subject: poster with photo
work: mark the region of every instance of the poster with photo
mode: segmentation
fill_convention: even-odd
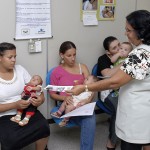
[[[85,13],[91,14],[89,13],[93,14],[93,12],[95,12],[97,20],[101,21],[104,20],[102,21],[107,21],[111,20],[109,21],[115,20],[115,16],[116,4],[116,0],[81,0],[81,20],[83,20],[83,15],[87,14]]]
[[[98,20],[114,20],[115,18],[115,14],[116,4],[116,0],[99,0],[98,9],[99,7],[98,12]]]
[[[99,9],[98,8],[98,0],[82,0],[81,5],[82,3],[82,10],[85,11],[91,11]]]
[[[106,4],[114,4],[114,0],[103,0],[103,3]]]
[[[98,8],[98,0],[81,0],[81,20],[83,21],[83,25],[85,26],[89,26],[92,25],[90,26],[98,25],[97,14],[98,10],[97,12]]]
[[[109,20],[113,20],[114,18],[115,10],[115,6],[114,6],[100,5],[99,17],[102,21],[104,19]]]

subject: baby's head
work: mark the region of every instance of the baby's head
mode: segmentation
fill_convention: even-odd
[[[84,80],[84,84],[88,84],[93,83],[99,80],[98,79],[98,78],[92,75],[90,75]]]
[[[32,76],[32,77],[30,81],[30,84],[35,85],[33,86],[42,85],[43,82],[41,77],[39,75],[36,75]]]
[[[128,55],[133,49],[133,47],[131,43],[127,42],[123,42],[120,46],[120,50],[118,51],[121,51],[123,55],[123,56],[125,59]]]

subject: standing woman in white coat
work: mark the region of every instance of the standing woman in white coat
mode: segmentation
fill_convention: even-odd
[[[121,139],[121,150],[142,150],[142,147],[146,145],[150,145],[150,124],[149,126],[150,120],[150,12],[145,10],[138,10],[133,12],[126,17],[126,24],[125,28],[126,32],[125,33],[128,38],[129,42],[130,42],[137,47],[133,50],[132,50],[120,68],[111,78],[99,81],[95,83],[86,85],[80,85],[76,86],[70,91],[67,92],[75,95],[85,91],[83,90],[90,91],[99,91],[109,89],[115,89],[121,87],[119,91],[119,96],[117,112],[116,125],[116,132],[117,136]]]

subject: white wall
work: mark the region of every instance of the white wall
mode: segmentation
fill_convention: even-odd
[[[87,65],[91,71],[93,65],[97,62],[98,56],[99,56],[104,53],[103,47],[102,44],[105,37],[112,35],[117,37],[120,41],[124,41],[128,39],[124,36],[125,26],[125,16],[132,11],[135,10],[136,4],[136,0],[127,0],[123,1],[121,0],[117,0],[116,11],[116,17],[115,21],[99,21],[99,25],[97,26],[92,26],[88,27],[83,25],[82,21],[80,19],[80,0],[67,0],[63,1],[57,0],[53,0],[52,3],[52,19],[53,39],[48,40],[48,68],[52,68],[52,67],[57,65],[59,61],[59,57],[58,53],[60,44],[65,41],[67,40],[71,40],[72,41],[76,44],[77,48],[77,57],[78,61],[87,64]]]
[[[97,61],[97,57],[103,52],[102,43],[105,37],[111,35],[117,36],[120,40],[125,40],[124,32],[124,28],[125,16],[130,12],[135,9],[135,0],[130,1],[130,0],[123,1],[121,0],[117,0],[116,13],[116,20],[114,21],[99,21],[99,25],[97,26],[91,27],[87,27],[83,26],[82,22],[80,19],[80,1],[78,0],[65,0],[66,4],[65,5],[63,0],[62,2],[57,0],[52,1],[52,12],[53,28],[53,32],[54,38],[51,40],[49,40],[49,67],[53,66],[58,59],[58,50],[61,43],[66,40],[70,40],[74,42],[76,44],[78,51],[77,56],[78,54],[78,60],[87,64],[91,70],[93,64]]]
[[[6,41],[16,44],[17,48],[17,63],[21,64],[28,69],[31,74],[40,74],[44,81],[46,76],[47,66],[47,48],[48,50],[48,70],[52,67],[57,65],[59,61],[58,51],[60,44],[66,40],[71,40],[76,44],[78,52],[77,53],[77,57],[78,61],[87,64],[87,65],[91,71],[93,66],[97,61],[98,56],[104,53],[103,49],[102,44],[104,38],[110,35],[116,36],[120,41],[124,41],[128,39],[124,36],[124,32],[125,16],[132,11],[136,9],[149,9],[150,0],[131,0],[133,1],[128,0],[124,1],[120,0],[117,0],[116,11],[116,17],[115,21],[100,21],[98,26],[87,27],[83,26],[82,22],[80,19],[80,0],[67,0],[63,1],[57,0],[51,0],[52,24],[53,39],[43,39],[42,42],[43,49],[42,53],[32,54],[28,53],[28,40],[24,40],[16,41],[13,40],[15,35],[15,0],[6,0],[1,2],[0,9],[0,16],[1,20],[0,27],[1,25],[0,32],[0,42]],[[45,108],[47,104],[46,103],[40,107],[41,110],[46,117],[47,115],[47,111]]]
[[[0,16],[1,20],[0,27],[1,25],[0,32],[0,42],[6,41],[16,44],[17,48],[17,63],[21,64],[32,74],[40,74],[44,81],[46,75],[47,67],[49,69],[54,66],[58,65],[59,59],[58,52],[60,44],[66,40],[71,40],[76,44],[78,52],[77,53],[77,57],[78,61],[87,64],[87,65],[91,71],[93,66],[97,61],[98,56],[104,53],[102,45],[104,38],[110,35],[116,36],[121,42],[127,40],[125,36],[124,37],[124,32],[125,16],[129,13],[137,8],[140,9],[149,9],[150,0],[131,0],[133,1],[128,0],[124,1],[120,0],[117,0],[116,9],[116,17],[115,21],[99,21],[99,25],[90,27],[84,26],[80,18],[80,0],[67,0],[63,1],[57,0],[51,0],[52,23],[52,27],[53,39],[42,39],[42,45],[43,49],[42,53],[32,54],[28,53],[28,44],[29,40],[25,40],[15,41],[13,40],[15,36],[15,0],[6,0],[1,2],[0,9]],[[46,117],[47,115],[46,102],[40,109]],[[47,64],[47,57],[48,59],[48,67]],[[48,57],[47,54],[47,49],[48,51]]]
[[[32,74],[40,74],[44,81],[46,75],[47,67],[49,69],[57,65],[59,61],[58,51],[61,43],[67,40],[71,40],[76,44],[77,48],[77,57],[78,61],[87,64],[87,65],[91,71],[93,65],[97,62],[98,56],[104,53],[102,45],[104,38],[110,35],[116,36],[120,41],[125,41],[128,39],[124,36],[125,26],[125,16],[132,11],[136,9],[146,9],[150,10],[150,0],[117,0],[116,9],[116,17],[115,21],[99,21],[99,26],[87,27],[83,26],[82,22],[80,19],[80,0],[51,0],[52,18],[52,25],[53,39],[43,39],[42,42],[43,49],[42,53],[32,54],[28,53],[28,44],[29,40],[14,41],[15,29],[15,0],[4,0],[0,2],[0,16],[1,20],[0,25],[0,42],[10,42],[14,43],[17,47],[17,63],[21,64]],[[43,113],[46,118],[49,113],[49,109],[53,108],[53,102],[48,102],[48,106],[46,101],[40,108],[41,112]],[[48,59],[48,67],[47,64],[47,57]],[[48,49],[48,57],[47,55],[47,51]],[[45,95],[46,98],[46,92]]]
[[[139,9],[144,9],[150,11],[150,1],[148,0],[144,0],[140,1],[142,0],[137,0],[137,3],[136,8]]]

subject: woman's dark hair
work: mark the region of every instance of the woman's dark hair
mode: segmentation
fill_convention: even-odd
[[[136,11],[135,11],[129,14],[126,18],[127,21],[132,27],[135,31],[137,35],[138,38],[141,39],[143,44],[145,44],[150,45],[150,12],[146,10],[138,10]]]
[[[60,47],[59,52],[60,53],[64,54],[66,51],[72,48],[76,49],[76,47],[74,43],[70,41],[66,41],[62,43]]]
[[[110,37],[105,38],[103,42],[103,45],[104,49],[109,51],[109,47],[112,42],[116,40],[117,40],[117,38],[112,36],[108,36]]]
[[[12,50],[16,49],[16,46],[13,44],[5,42],[1,43],[0,44],[0,56],[2,56],[6,50]]]
[[[83,3],[86,1],[88,0],[83,0]]]

